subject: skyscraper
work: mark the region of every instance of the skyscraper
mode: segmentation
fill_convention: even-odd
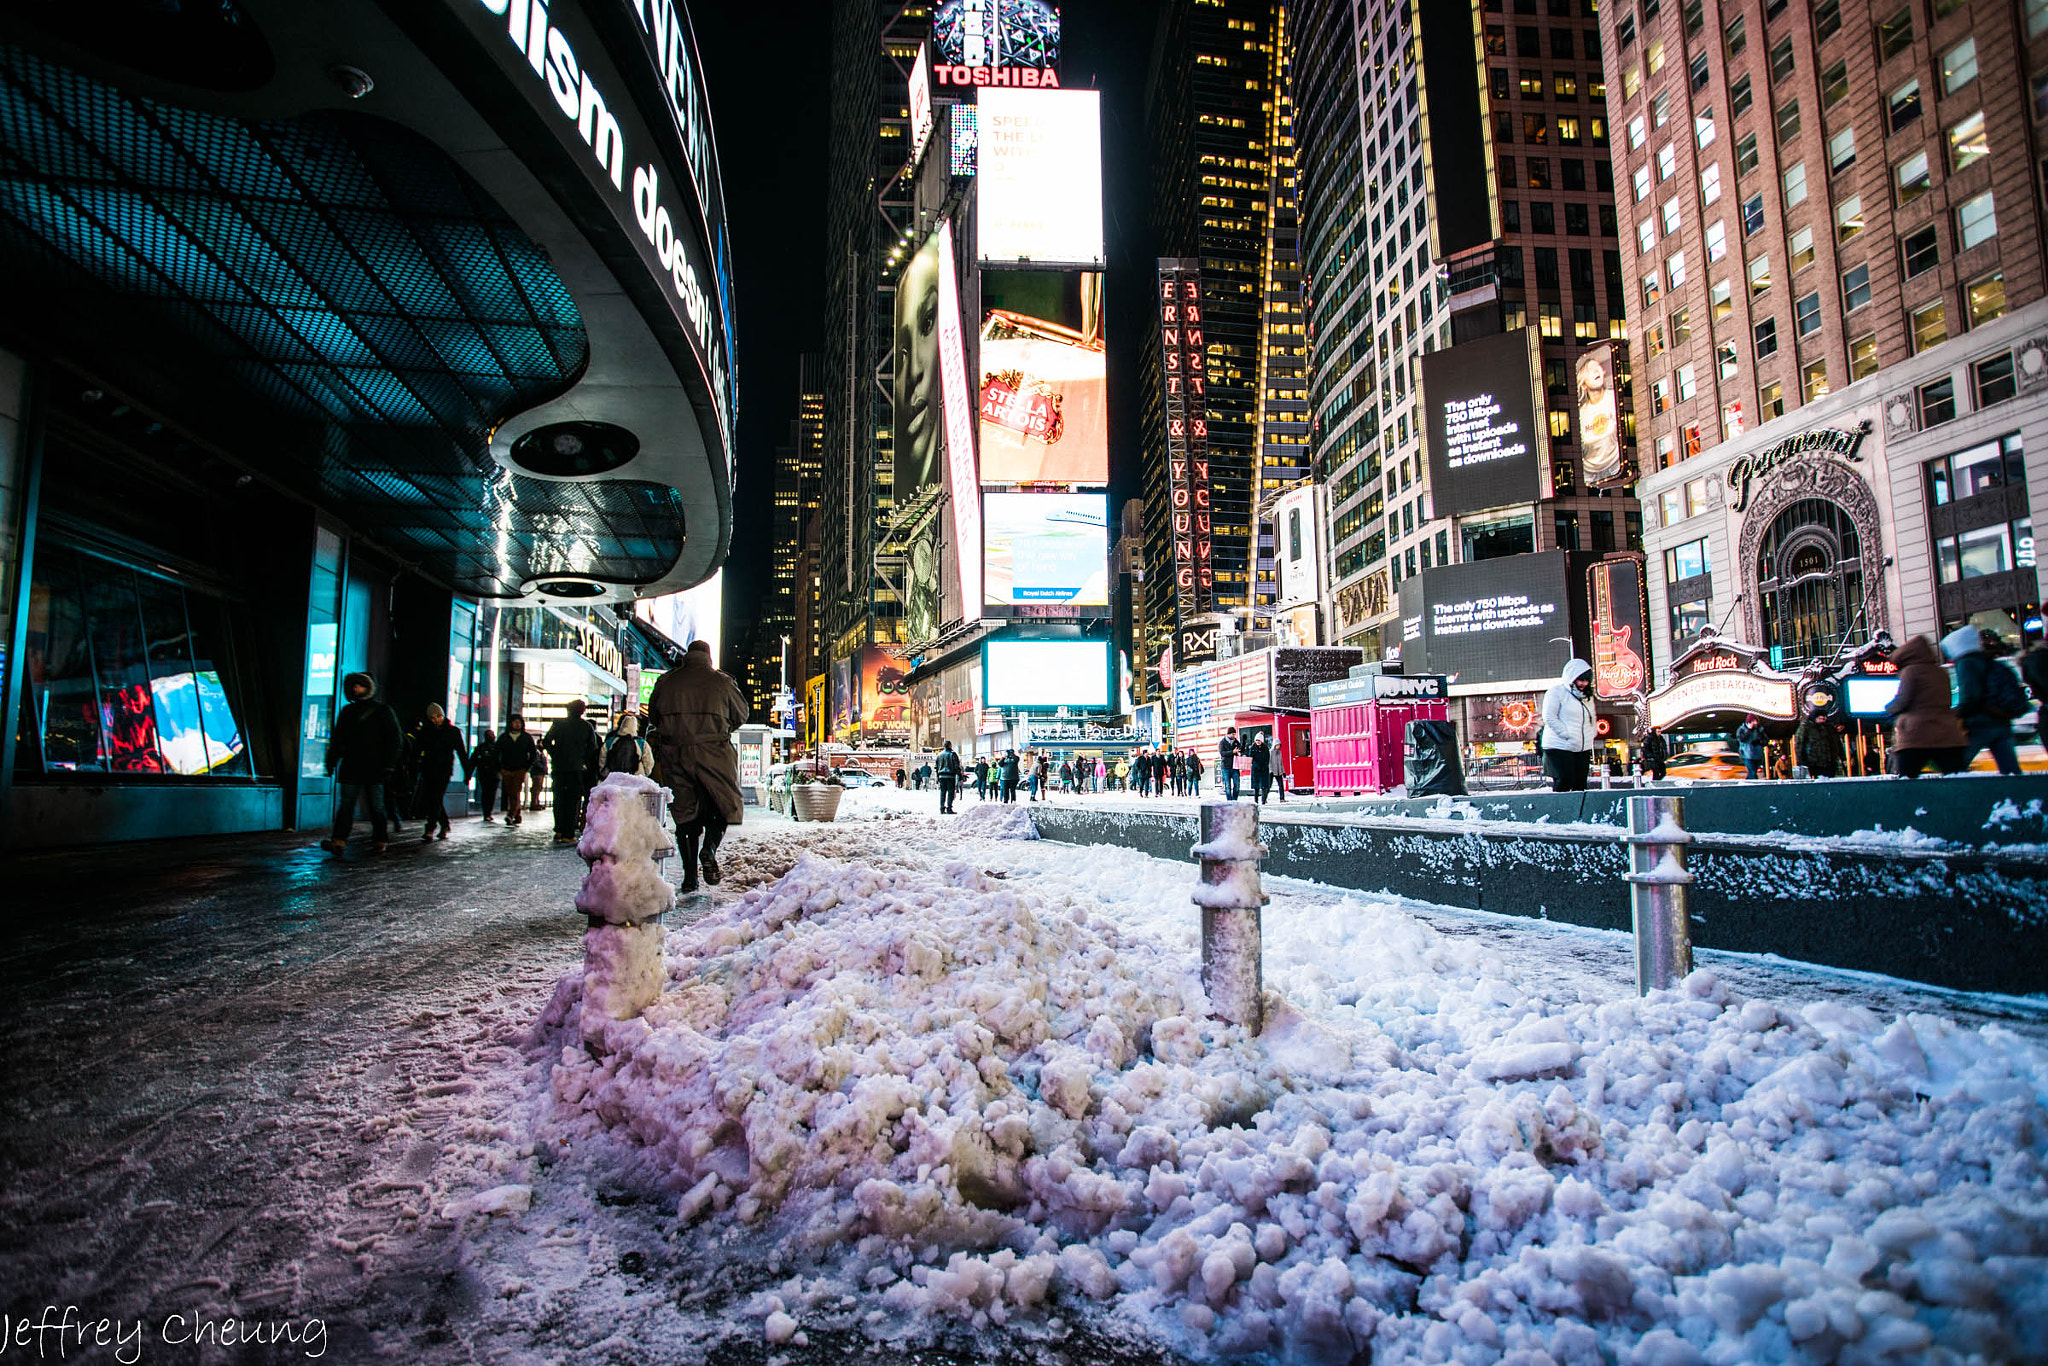
[[[1692,4],[1616,4],[1602,13],[1609,82],[1618,91],[1616,177],[1629,238],[1630,342],[1637,359],[1636,418],[1643,432],[1651,631],[1665,662],[1712,630],[1783,669],[1823,666],[1875,639],[1978,625],[2015,646],[2042,636],[2029,499],[2048,496],[2048,437],[2035,434],[2048,407],[2048,300],[2044,300],[2041,129],[2048,51],[2048,6],[1987,1]]]
[[[1520,23],[1508,24],[1502,0],[1488,0],[1476,58],[1470,16],[1461,7],[1365,7],[1350,0],[1307,0],[1297,8],[1300,36],[1295,63],[1304,275],[1313,362],[1310,384],[1317,476],[1327,482],[1334,641],[1363,645],[1372,659],[1399,643],[1392,620],[1399,581],[1447,564],[1550,549],[1622,550],[1635,542],[1636,508],[1616,479],[1596,493],[1581,470],[1573,385],[1580,356],[1623,331],[1624,293],[1614,211],[1598,22],[1589,3],[1548,0],[1539,22],[1535,0],[1511,0]],[[1457,517],[1435,507],[1418,389],[1424,353],[1533,325],[1540,335],[1539,421],[1551,455],[1546,497]]]
[[[1268,478],[1283,486],[1305,462],[1293,460],[1306,413],[1297,393],[1306,358],[1300,327],[1291,207],[1292,154],[1283,7],[1277,0],[1175,0],[1163,9],[1146,98],[1153,169],[1154,237],[1163,259],[1183,262],[1175,277],[1199,290],[1201,341],[1190,341],[1205,363],[1205,384],[1197,402],[1190,394],[1189,417],[1206,423],[1207,564],[1214,588],[1199,606],[1230,616],[1246,631],[1270,627],[1270,551],[1262,592],[1256,530],[1260,495]],[[1176,620],[1175,495],[1165,351],[1156,341],[1144,349],[1143,481],[1148,539],[1145,624],[1150,638],[1133,643],[1137,653],[1152,661],[1168,645]],[[1266,404],[1261,388],[1289,395]]]
[[[822,378],[824,453],[820,525],[821,622],[828,658],[847,658],[868,643],[896,639],[903,607],[875,567],[876,538],[892,512],[893,447],[889,395],[877,379],[888,359],[894,288],[899,267],[889,256],[911,234],[913,210],[908,92],[910,71],[930,26],[930,6],[878,0],[835,0],[826,250],[830,255],[826,304],[826,349]]]

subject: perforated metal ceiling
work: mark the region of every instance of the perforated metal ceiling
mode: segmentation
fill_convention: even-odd
[[[671,567],[684,545],[681,495],[662,485],[621,481],[560,483],[510,476],[487,457],[488,431],[505,416],[565,391],[586,362],[588,341],[572,299],[539,249],[440,151],[412,132],[366,116],[318,115],[278,123],[227,119],[132,98],[10,45],[0,43],[0,277],[28,269],[67,273],[79,288],[110,291],[232,377],[256,405],[326,432],[316,448],[292,453],[315,496],[458,590],[484,596],[513,593],[536,574],[578,573],[619,582],[651,582]]]

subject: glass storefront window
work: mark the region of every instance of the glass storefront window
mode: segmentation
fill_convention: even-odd
[[[1994,488],[2024,485],[2025,477],[2022,440],[2018,433],[1930,461],[1927,467],[1931,495],[1936,506],[1971,497]]]
[[[226,680],[213,650],[226,635],[217,604],[202,598],[195,605],[181,585],[65,545],[40,545],[30,610],[26,694],[18,766],[28,772],[187,776],[249,776],[251,769]],[[195,612],[207,630],[197,642],[192,628]]]
[[[327,527],[317,528],[309,594],[305,684],[301,710],[300,777],[324,778],[326,745],[335,713],[334,699],[337,690],[341,641],[340,616],[342,592],[343,544],[340,535]]]

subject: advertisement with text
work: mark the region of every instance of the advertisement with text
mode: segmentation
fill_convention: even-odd
[[[1102,332],[1102,276],[1100,272],[1006,271],[990,269],[982,272],[983,323],[980,346],[979,438],[982,482],[1104,484],[1109,479],[1106,363]]]
[[[1565,554],[1557,551],[1501,557],[1435,568],[1403,580],[1399,589],[1403,672],[1449,674],[1454,684],[1481,684],[1554,678],[1573,654]]]
[[[1460,344],[1422,356],[1422,381],[1434,514],[1440,518],[1535,501],[1544,496],[1548,455],[1541,407],[1535,398],[1534,330],[1522,329]]]
[[[987,558],[985,576],[986,604],[992,608],[1037,604],[1055,604],[1071,608],[1108,608],[1107,498],[1104,494],[988,493],[984,499]]]
[[[978,257],[984,262],[1101,267],[1104,261],[1099,96],[1092,90],[1023,89],[990,87],[977,91],[979,143]]]

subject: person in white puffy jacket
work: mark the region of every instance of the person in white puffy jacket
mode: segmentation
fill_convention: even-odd
[[[1544,693],[1541,744],[1545,769],[1556,791],[1586,791],[1592,755],[1598,741],[1596,716],[1592,695],[1593,680],[1591,666],[1583,659],[1573,658],[1564,666],[1559,681]]]

